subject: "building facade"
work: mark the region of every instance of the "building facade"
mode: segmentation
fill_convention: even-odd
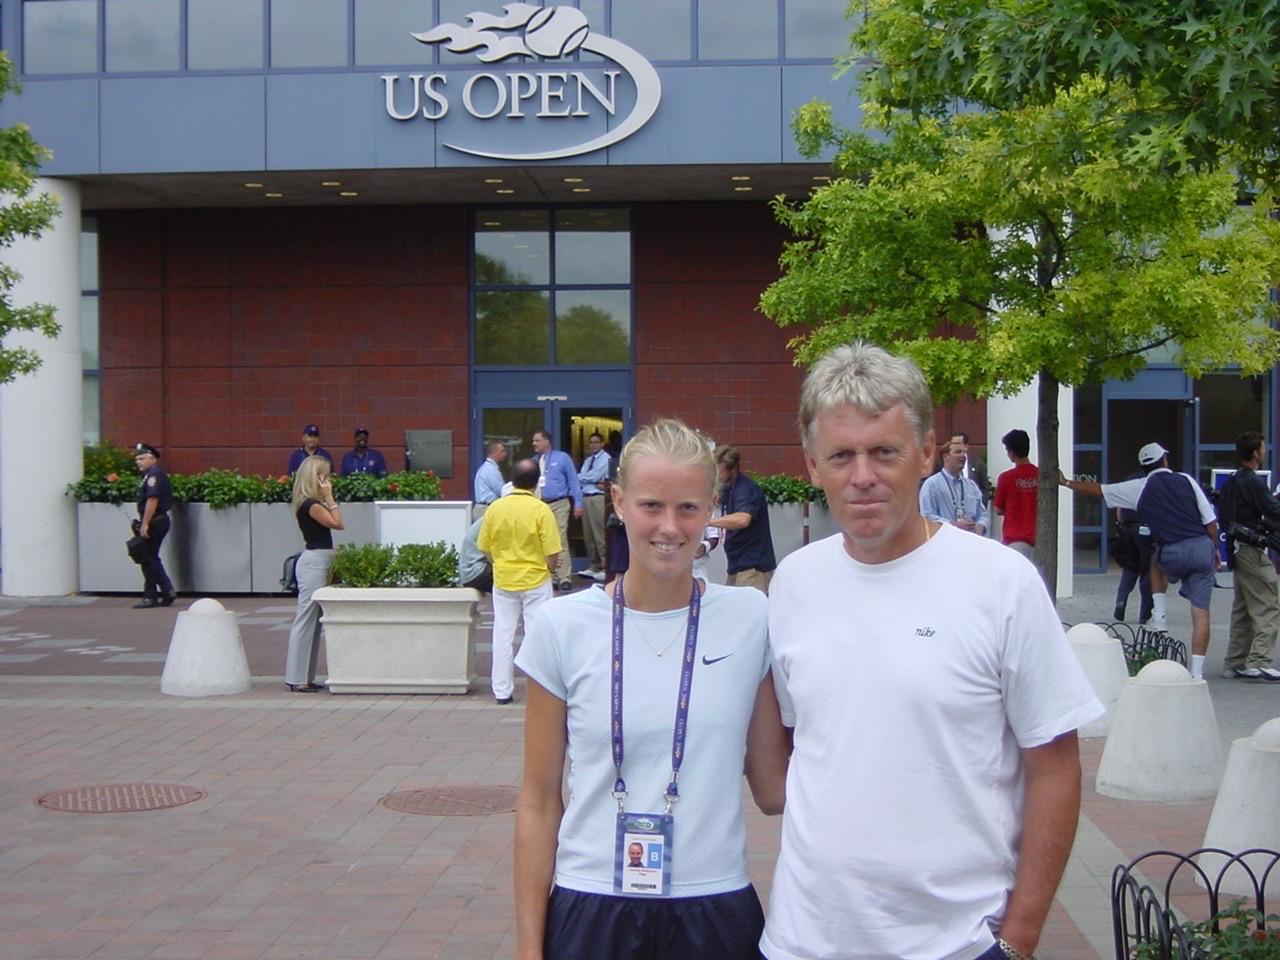
[[[853,80],[833,77],[833,61],[849,47],[844,3],[831,0],[581,0],[544,6],[476,0],[5,0],[0,5],[0,41],[18,67],[24,90],[0,102],[0,123],[25,122],[54,155],[43,171],[84,214],[75,265],[63,244],[52,274],[76,269],[83,438],[158,445],[171,469],[281,472],[304,424],[316,423],[334,455],[349,447],[355,426],[367,427],[394,470],[405,465],[406,436],[430,438],[411,464],[438,470],[449,498],[464,499],[488,438],[504,438],[524,453],[532,430],[546,427],[559,447],[578,453],[592,430],[621,437],[657,415],[677,415],[740,447],[750,470],[802,472],[793,419],[799,380],[784,335],[755,309],[785,240],[768,206],[773,196],[803,197],[830,172],[798,155],[788,124],[795,107],[817,96],[830,102],[844,125],[860,122]],[[1098,425],[1078,434],[1077,458],[1112,479],[1129,439],[1123,396],[1180,403],[1197,395],[1167,397],[1169,376],[1158,370],[1132,384],[1077,398],[1077,418]],[[967,431],[980,448],[987,443],[987,406],[970,402],[939,411],[939,432]],[[1078,504],[1078,564],[1101,552],[1102,519]],[[1168,447],[1198,463],[1211,451],[1181,415]],[[1274,393],[1268,381],[1255,408],[1241,409],[1270,427]],[[6,541],[23,518],[5,511]],[[20,422],[6,393],[6,431]]]

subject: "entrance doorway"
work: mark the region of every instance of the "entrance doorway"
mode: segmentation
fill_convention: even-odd
[[[531,440],[534,431],[545,430],[551,434],[553,447],[568,453],[577,469],[588,454],[588,439],[592,433],[598,433],[605,439],[605,449],[616,464],[627,427],[625,408],[606,402],[594,403],[587,401],[571,402],[567,399],[540,398],[538,403],[513,405],[485,405],[478,409],[478,428],[474,434],[477,442],[476,463],[483,461],[488,443],[500,439],[508,446],[508,458],[500,467],[505,478],[509,478],[511,466],[515,461],[534,456]],[[581,519],[571,516],[569,527],[570,551],[576,562],[586,555]]]

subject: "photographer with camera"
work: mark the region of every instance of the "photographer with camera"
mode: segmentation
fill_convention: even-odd
[[[1224,661],[1223,677],[1272,681],[1280,681],[1280,672],[1271,665],[1277,631],[1280,627],[1280,601],[1277,594],[1277,574],[1266,552],[1267,547],[1277,545],[1276,531],[1280,529],[1280,505],[1257,473],[1266,456],[1266,438],[1257,431],[1246,431],[1236,438],[1236,447],[1241,466],[1224,484],[1219,494],[1217,513],[1226,537],[1228,564],[1234,572],[1234,593],[1228,649]]]

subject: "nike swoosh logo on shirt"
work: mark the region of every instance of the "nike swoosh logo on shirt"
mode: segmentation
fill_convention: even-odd
[[[705,665],[711,665],[719,662],[733,655],[732,653],[715,658],[708,658],[705,654],[702,658],[702,663]]]

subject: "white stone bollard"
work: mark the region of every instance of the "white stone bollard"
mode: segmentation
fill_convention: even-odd
[[[1280,718],[1264,722],[1252,736],[1237,739],[1232,744],[1222,782],[1205,835],[1203,847],[1215,847],[1235,854],[1254,848],[1280,850],[1280,807],[1276,804],[1280,793]],[[1223,875],[1220,890],[1231,894],[1252,897],[1255,891],[1254,883],[1241,865],[1234,864]],[[1197,861],[1212,882],[1227,864],[1226,858],[1220,854],[1202,854]],[[1259,882],[1273,857],[1254,855],[1245,859]],[[1280,892],[1280,870],[1275,870],[1269,880],[1268,887],[1273,893]]]
[[[1085,738],[1102,737],[1108,734],[1119,695],[1129,676],[1122,643],[1102,627],[1093,623],[1081,623],[1072,627],[1066,634],[1075,655],[1100,702],[1105,706],[1105,714],[1079,728],[1078,735]]]
[[[196,600],[187,610],[179,612],[172,636],[161,681],[161,693],[176,696],[198,697],[244,693],[251,689],[251,680],[246,656],[234,614],[210,597]]]
[[[1126,681],[1118,700],[1096,777],[1096,790],[1100,794],[1123,799],[1169,802],[1201,800],[1214,796],[1220,780],[1222,765],[1220,737],[1206,681],[1193,679],[1185,668],[1171,660],[1156,660],[1144,667],[1137,676]]]

